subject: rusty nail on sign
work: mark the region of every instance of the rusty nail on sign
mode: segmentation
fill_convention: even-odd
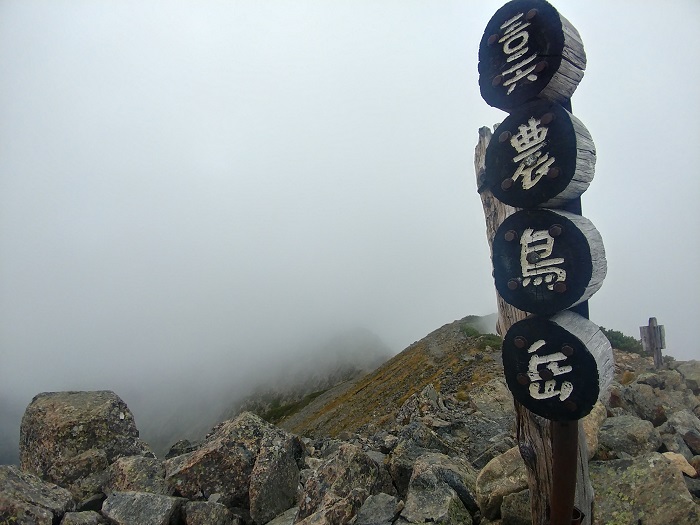
[[[566,357],[570,357],[572,356],[574,352],[574,348],[572,346],[568,345],[563,345],[561,349],[562,355],[563,353]]]
[[[523,373],[519,373],[517,376],[517,380],[521,385],[525,386],[529,385],[531,381],[527,375]]]
[[[490,46],[494,45],[499,39],[501,37],[497,34],[492,34],[488,39],[487,44]]]
[[[511,242],[518,238],[518,233],[514,230],[508,230],[504,235],[504,237],[507,242]]]
[[[492,80],[492,85],[495,87],[500,85],[503,79],[504,78],[500,75],[496,75]]]
[[[555,238],[561,236],[563,232],[563,228],[562,225],[558,224],[554,224],[549,228],[548,232],[551,237]]]
[[[556,179],[560,174],[560,169],[556,167],[551,167],[547,172],[547,177],[551,180]]]
[[[572,412],[575,412],[578,408],[577,404],[573,401],[572,400],[568,400],[564,402],[566,409]]]
[[[501,189],[502,189],[505,191],[507,191],[511,189],[513,185],[513,183],[512,179],[506,179],[502,181],[501,185]]]
[[[564,282],[558,282],[554,284],[554,292],[561,294],[565,293],[568,289],[566,283]]]
[[[499,142],[503,143],[511,139],[512,135],[513,134],[509,131],[503,131],[499,136]]]
[[[509,280],[507,285],[510,290],[515,290],[519,287],[519,283],[517,280],[513,279],[512,279],[510,280]]]
[[[528,346],[528,342],[527,339],[521,336],[517,336],[514,340],[514,344],[517,348],[522,349]]]
[[[538,14],[538,10],[534,8],[528,11],[526,15],[526,20],[530,21],[531,20],[535,18]]]
[[[536,74],[537,73],[540,73],[545,70],[548,66],[548,62],[545,60],[538,62],[534,70]]]
[[[540,123],[545,126],[546,126],[553,122],[555,118],[555,114],[551,112],[546,112],[540,119]]]

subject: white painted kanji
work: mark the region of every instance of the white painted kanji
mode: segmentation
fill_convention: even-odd
[[[527,45],[529,40],[529,34],[526,30],[531,24],[523,19],[525,13],[520,13],[511,19],[505,22],[501,25],[500,29],[504,30],[504,34],[498,41],[502,46],[503,53],[507,56],[507,63],[518,62],[502,73],[503,80],[502,84],[507,90],[507,95],[511,94],[521,80],[526,79],[530,81],[534,81],[538,78],[535,72],[537,55],[534,53],[528,56],[529,48]]]
[[[518,126],[518,133],[511,137],[510,143],[517,153],[513,158],[514,163],[519,164],[511,180],[516,181],[522,177],[522,185],[524,190],[528,190],[535,186],[551,167],[555,161],[555,157],[550,157],[549,153],[541,151],[546,145],[547,127],[542,125],[541,120],[531,117],[526,124]]]
[[[574,369],[569,365],[560,366],[560,362],[568,359],[563,353],[557,352],[546,355],[537,355],[536,352],[547,344],[544,340],[538,340],[528,348],[528,353],[533,354],[528,364],[528,375],[531,381],[529,388],[529,393],[532,398],[540,400],[547,399],[558,396],[561,401],[565,400],[570,396],[573,391],[573,384],[568,381],[563,381],[559,390],[556,389],[557,381],[553,378],[543,382],[540,373],[540,366],[544,365],[546,369],[550,371],[554,377],[569,373]]]
[[[552,257],[554,239],[547,230],[535,230],[528,228],[523,233],[520,240],[521,246],[521,256],[522,286],[527,287],[532,283],[535,287],[545,283],[548,289],[552,290],[556,282],[564,281],[567,275],[566,270],[557,266],[564,263],[566,259],[559,257]]]

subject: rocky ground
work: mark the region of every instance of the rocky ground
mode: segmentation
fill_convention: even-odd
[[[201,443],[177,442],[164,459],[157,458],[139,438],[132,414],[116,394],[109,392],[63,392],[38,394],[27,409],[21,427],[20,466],[0,466],[0,524],[233,525],[389,525],[393,524],[508,525],[529,523],[529,497],[524,466],[516,445],[512,399],[499,371],[499,352],[456,322],[446,326],[406,350],[405,364],[426,356],[437,365],[424,375],[401,372],[396,360],[320,402],[321,418],[307,413],[294,424],[309,424],[314,432],[295,432],[270,424],[249,411],[217,425]],[[584,422],[589,454],[590,477],[596,493],[594,524],[700,524],[700,479],[700,361],[678,362],[666,358],[663,370],[653,370],[651,360],[616,351],[616,377],[607,404],[598,404]],[[387,396],[380,402],[351,403],[345,396],[358,400],[367,392]],[[341,424],[334,426],[321,409],[328,404]],[[376,381],[389,382],[388,369],[397,377],[397,391]],[[360,411],[372,409],[377,413],[364,418]],[[449,361],[450,373],[438,369]],[[335,432],[321,432],[331,424]]]

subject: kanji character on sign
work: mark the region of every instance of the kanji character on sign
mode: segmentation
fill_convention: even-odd
[[[500,28],[505,30],[504,36],[500,38],[498,42],[503,44],[503,51],[507,56],[507,63],[518,61],[518,63],[500,74],[504,80],[501,85],[508,88],[507,95],[510,95],[515,89],[519,81],[526,79],[530,81],[534,81],[538,78],[535,72],[537,65],[535,62],[537,58],[536,52],[520,61],[519,60],[528,53],[529,49],[527,45],[529,38],[529,34],[525,29],[532,24],[523,20],[524,13],[520,13],[511,19],[502,24]],[[511,78],[505,78],[511,76]]]
[[[573,367],[569,365],[560,366],[559,362],[567,360],[567,356],[561,352],[557,352],[552,354],[542,356],[535,354],[531,357],[528,366],[528,375],[531,381],[529,388],[530,397],[540,400],[559,396],[560,401],[564,401],[570,396],[573,391],[573,384],[568,381],[563,381],[559,390],[556,390],[557,381],[551,378],[543,383],[539,368],[542,365],[551,372],[552,377],[566,374],[572,371]],[[538,340],[528,348],[528,353],[534,353],[547,344],[544,340]]]
[[[557,266],[565,262],[564,258],[551,257],[553,251],[554,239],[547,230],[541,230],[535,231],[529,228],[524,231],[520,240],[521,246],[521,256],[522,286],[526,287],[531,283],[536,286],[546,283],[548,289],[553,290],[554,283],[566,280],[566,270]]]
[[[543,154],[542,149],[546,144],[545,140],[549,129],[542,125],[540,120],[533,118],[529,119],[527,125],[523,124],[518,127],[518,132],[509,141],[518,154],[513,159],[513,163],[520,163],[512,178],[515,182],[521,177],[524,191],[534,187],[548,171],[555,161],[555,157],[550,157],[548,153]]]

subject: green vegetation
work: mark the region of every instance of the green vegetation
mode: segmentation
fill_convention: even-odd
[[[477,337],[481,335],[481,332],[469,323],[464,322],[460,324],[460,330],[462,333],[468,337]]]
[[[610,342],[612,347],[619,350],[636,353],[640,355],[646,355],[642,346],[641,341],[630,336],[625,335],[619,331],[605,328],[601,326],[600,329],[603,334],[607,337]]]
[[[500,348],[502,344],[502,339],[499,335],[489,333],[485,334],[475,327],[472,323],[481,319],[477,316],[468,316],[460,321],[459,329],[461,333],[468,337],[478,338],[475,347],[480,350],[485,350],[487,346],[489,346],[495,349]]]
[[[479,337],[477,344],[477,348],[481,350],[485,350],[487,346],[489,346],[494,349],[499,349],[502,345],[502,338],[495,334],[484,334]]]
[[[299,401],[281,405],[279,399],[274,400],[268,410],[262,414],[260,414],[260,417],[270,423],[276,424],[299,411],[325,392],[328,390],[323,390],[309,394]]]

